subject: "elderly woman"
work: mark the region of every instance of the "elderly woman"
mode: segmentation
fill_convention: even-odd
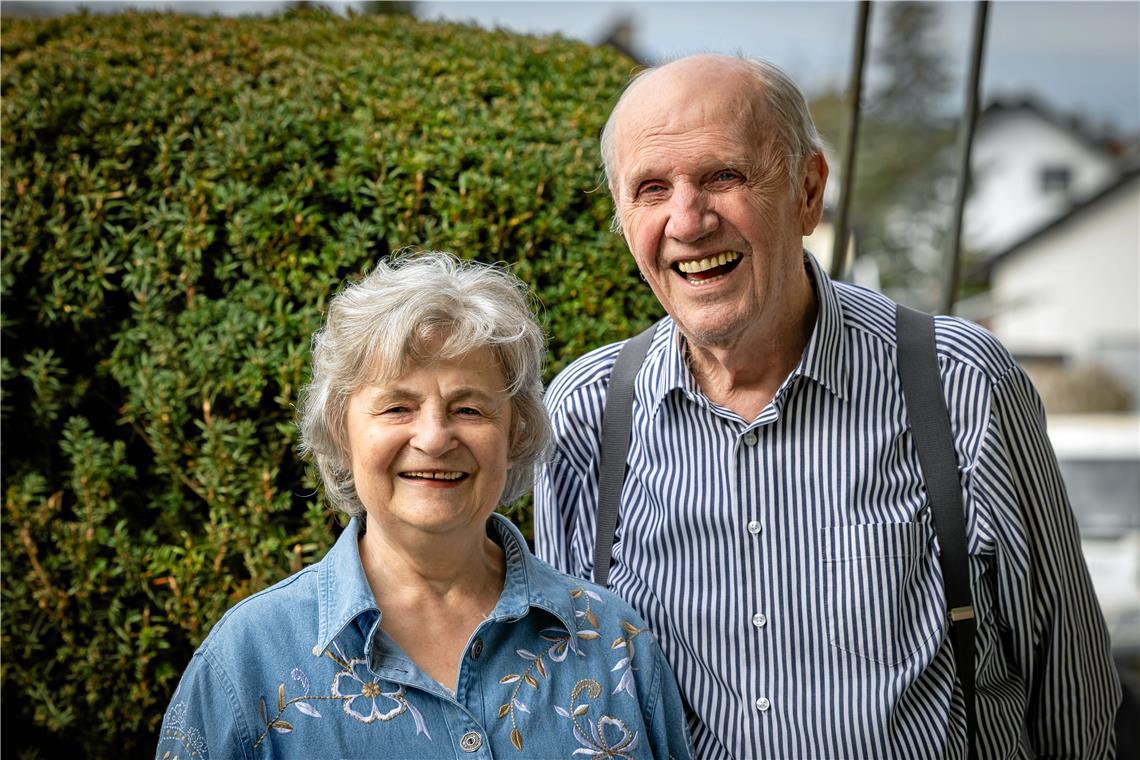
[[[688,757],[690,750],[678,689],[656,641],[630,607],[602,588],[561,574],[532,556],[518,530],[493,509],[527,490],[533,463],[545,447],[550,430],[541,401],[542,332],[529,312],[524,285],[503,270],[431,252],[384,264],[331,300],[326,323],[313,340],[313,372],[301,415],[302,446],[318,464],[328,499],[353,518],[324,560],[237,604],[217,623],[190,662],[163,721],[157,757],[244,758]]]

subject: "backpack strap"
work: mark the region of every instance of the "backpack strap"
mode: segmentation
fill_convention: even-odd
[[[933,525],[939,544],[939,561],[942,572],[957,675],[962,687],[966,713],[968,756],[972,760],[976,759],[975,658],[975,623],[970,586],[966,529],[962,492],[948,411],[943,393],[935,347],[934,321],[932,316],[901,305],[896,305],[896,335],[898,347],[898,371],[909,422],[929,500]]]
[[[621,493],[626,473],[631,424],[634,381],[647,353],[658,324],[655,323],[625,344],[620,351],[610,376],[603,415],[602,432],[599,454],[599,471],[593,578],[595,582],[604,587],[607,583]]]

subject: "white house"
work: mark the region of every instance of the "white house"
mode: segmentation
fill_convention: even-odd
[[[1114,181],[1120,172],[1119,160],[1073,122],[1061,118],[1031,99],[1010,103],[995,101],[980,114],[972,148],[972,191],[966,208],[963,237],[967,247],[977,252],[992,252],[1006,248],[1045,223],[1062,214],[1073,204],[1087,199]]]
[[[1122,173],[1117,180],[994,255],[989,262],[991,329],[1016,356],[1026,362],[1050,360],[1070,366],[1094,365],[1112,374],[1130,395],[1134,409],[1140,394],[1140,166]]]

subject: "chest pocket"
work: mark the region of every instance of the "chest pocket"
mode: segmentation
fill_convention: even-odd
[[[822,528],[824,547],[824,575],[827,585],[829,640],[834,647],[872,661],[891,666],[902,664],[930,643],[941,631],[944,594],[934,568],[935,559],[930,550],[932,527],[923,523],[885,523]]]

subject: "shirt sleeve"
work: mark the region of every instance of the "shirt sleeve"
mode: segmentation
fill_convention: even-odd
[[[597,453],[604,406],[604,386],[594,381],[570,388],[574,378],[559,376],[552,385],[546,399],[553,432],[551,454],[536,467],[534,489],[535,553],[560,571],[576,577],[590,579],[593,567],[594,524],[597,507]]]
[[[574,539],[575,512],[581,509],[582,481],[556,449],[549,458],[536,469],[534,488],[535,547],[537,555],[560,571],[578,577],[588,577],[580,563],[574,561],[572,551]]]
[[[1082,553],[1078,529],[1046,430],[1042,404],[1026,374],[1014,366],[994,384],[990,414],[974,477],[979,508],[988,515],[995,542],[995,622],[1006,641],[1005,653],[1011,670],[1024,678],[1026,699],[1026,732],[1037,757],[1106,757],[1112,755],[1114,718],[1122,694],[1112,661],[1109,638]]]
[[[211,758],[254,758],[253,754],[246,749],[252,746],[240,720],[242,713],[236,699],[236,694],[229,680],[216,673],[206,655],[200,651],[194,655],[175,692],[164,717],[155,758],[176,757],[204,760]]]
[[[658,643],[654,638],[651,642],[653,654],[655,688],[651,689],[650,702],[643,705],[643,717],[649,736],[651,757],[684,760],[695,757],[683,702],[673,674]]]

